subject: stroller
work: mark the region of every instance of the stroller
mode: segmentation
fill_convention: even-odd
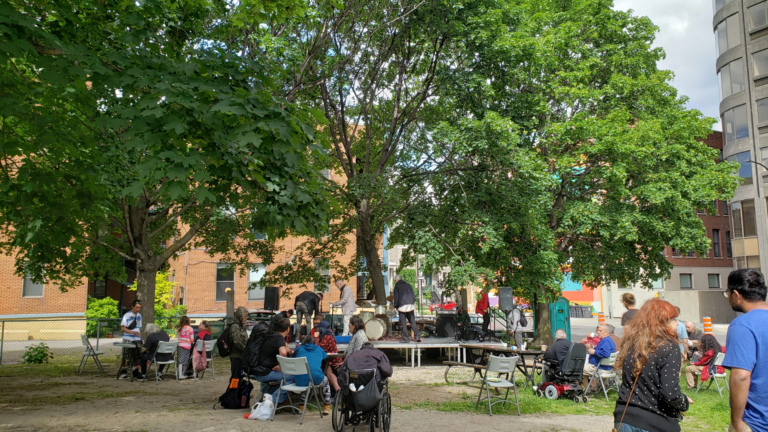
[[[583,372],[584,365],[586,361],[587,351],[585,344],[575,343],[570,347],[568,352],[562,363],[552,362],[541,360],[542,366],[542,383],[534,387],[535,394],[540,397],[545,396],[549,399],[557,399],[561,397],[571,399],[576,403],[582,402],[587,403],[588,401],[585,390],[582,386]]]
[[[348,385],[338,391],[334,400],[332,414],[332,424],[335,432],[344,432],[347,426],[351,426],[353,431],[357,426],[364,424],[367,431],[389,432],[391,420],[391,400],[388,391],[388,384],[386,380],[377,385],[376,375],[377,369],[363,369],[365,370],[347,371],[343,372],[347,375],[347,383],[351,383],[358,389],[363,388],[357,391],[352,391]]]

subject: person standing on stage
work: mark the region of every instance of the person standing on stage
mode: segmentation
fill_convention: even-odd
[[[355,297],[351,287],[347,286],[344,281],[339,279],[335,281],[335,284],[341,292],[341,297],[339,301],[335,303],[331,303],[331,307],[338,306],[342,306],[343,324],[343,335],[346,336],[350,335],[349,330],[349,323],[351,318],[356,311]]]
[[[490,322],[489,305],[488,294],[484,291],[477,295],[480,297],[477,301],[475,311],[475,313],[481,315],[483,319],[482,331],[487,334]]]
[[[409,343],[409,333],[407,324],[410,323],[411,329],[413,331],[416,342],[421,342],[419,330],[415,320],[415,297],[412,286],[401,278],[403,277],[398,274],[395,278],[394,298],[393,303],[394,308],[399,311],[399,321],[402,331],[402,343]]]

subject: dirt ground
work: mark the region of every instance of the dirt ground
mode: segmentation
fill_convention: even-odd
[[[223,371],[214,381],[209,374],[199,381],[187,380],[178,382],[170,378],[157,384],[153,381],[131,383],[127,380],[115,380],[113,376],[87,372],[80,376],[20,378],[11,376],[0,376],[0,431],[38,431],[45,430],[68,431],[252,431],[331,431],[331,417],[320,418],[317,412],[308,412],[303,426],[299,426],[299,416],[278,413],[273,423],[243,419],[244,411],[213,409],[213,405],[226,386],[228,364],[217,362],[217,370]],[[397,366],[390,382],[393,405],[392,431],[465,431],[482,429],[489,431],[585,431],[610,430],[613,421],[610,416],[534,415],[515,416],[441,412],[410,409],[413,403],[462,400],[462,393],[478,391],[459,385],[442,385],[444,368],[438,366],[418,369]],[[453,373],[452,378],[462,377]]]

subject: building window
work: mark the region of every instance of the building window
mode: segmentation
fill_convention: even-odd
[[[627,284],[629,285],[625,286],[618,285],[618,289],[621,290],[631,290],[632,288],[632,284]]]
[[[758,120],[758,124],[768,123],[768,98],[764,98],[756,101],[757,107]]]
[[[265,276],[266,272],[266,266],[260,263],[252,264],[249,270],[249,277],[248,281],[249,285],[248,290],[248,301],[265,300],[265,292],[264,287],[255,287],[251,285],[259,282]]]
[[[713,249],[713,255],[716,259],[721,257],[721,253],[720,240],[719,230],[715,229],[712,231]]]
[[[719,289],[720,287],[720,275],[718,274],[708,274],[708,284],[710,289]]]
[[[322,276],[323,282],[314,282],[314,289],[316,293],[321,293],[329,292],[330,290],[331,272],[329,259],[325,258],[314,258],[314,264],[316,271]]]
[[[98,299],[102,299],[106,297],[107,289],[107,281],[103,279],[99,279],[101,280],[96,280],[94,284],[94,293],[93,297]]]
[[[732,250],[731,235],[730,231],[726,231],[726,257],[728,258],[732,258]]]
[[[680,288],[683,289],[693,289],[693,283],[692,274],[680,274]]]
[[[695,253],[694,250],[689,250],[687,254],[687,257],[691,258],[695,257]]]
[[[739,22],[737,13],[719,23],[715,31],[717,57],[721,55],[730,49],[740,45]]]
[[[744,200],[744,201],[732,203],[731,208],[733,216],[732,218],[734,239],[739,239],[745,237],[756,237],[756,218],[754,200]]]
[[[723,114],[725,127],[726,139],[726,143],[730,143],[736,140],[749,137],[749,133],[747,119],[747,114],[746,105],[741,105],[729,110]]]
[[[721,100],[727,97],[745,90],[745,84],[744,71],[742,59],[738,59],[724,66],[718,73],[719,80],[720,84]]]
[[[748,8],[750,27],[752,30],[768,25],[768,14],[767,16],[768,9],[766,6],[768,2],[763,2]]]
[[[680,257],[680,251],[674,248],[672,250],[672,256],[675,257]]]
[[[216,286],[215,301],[226,301],[226,294],[225,290],[228,288],[234,289],[234,277],[235,279],[234,270],[228,264],[222,263],[217,264],[216,279]]]
[[[768,50],[763,50],[752,54],[753,61],[754,71],[755,76],[760,76],[768,74]]]
[[[738,177],[742,179],[742,185],[748,185],[753,183],[752,165],[751,162],[747,162],[750,160],[750,152],[748,151],[746,152],[742,152],[731,156],[726,159],[730,162],[736,162],[740,164],[738,171]]]
[[[659,280],[652,281],[652,289],[662,289],[664,288],[663,279],[657,279]]]
[[[732,2],[734,0],[713,0],[713,5],[714,13],[715,13],[721,9],[726,5]]]
[[[723,215],[728,215],[730,214],[729,209],[729,205],[730,205],[728,201],[727,200],[724,202]]]
[[[22,297],[43,297],[44,293],[44,283],[37,283],[33,281],[31,277],[27,274],[23,281],[22,293]]]
[[[713,204],[714,208],[715,211],[713,215],[719,215],[720,212],[719,207],[719,202],[718,200],[714,200]]]

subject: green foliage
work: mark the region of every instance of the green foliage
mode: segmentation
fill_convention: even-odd
[[[98,299],[88,296],[87,299],[87,307],[84,315],[88,320],[86,324],[86,333],[88,337],[97,337],[98,322],[97,319],[103,319],[114,320],[120,318],[118,306],[119,305],[118,301],[108,297]]]
[[[1,247],[17,256],[16,270],[29,272],[35,280],[47,279],[68,289],[93,273],[125,278],[122,260],[134,261],[139,274],[138,289],[147,322],[153,322],[154,274],[193,241],[213,253],[228,253],[245,263],[247,255],[258,255],[265,264],[271,263],[276,249],[273,242],[253,242],[253,232],[266,233],[272,241],[292,233],[318,235],[325,231],[331,202],[316,167],[325,159],[324,141],[315,139],[317,119],[311,110],[280,97],[272,77],[281,64],[254,55],[242,56],[240,48],[229,45],[238,26],[259,27],[259,20],[282,22],[303,9],[296,0],[247,2],[233,6],[213,1],[180,2],[164,0],[98,2],[90,0],[63,3],[13,0],[0,3],[0,107],[0,144],[6,157],[0,164],[0,222],[6,233]]]
[[[401,276],[404,281],[410,284],[413,288],[414,293],[418,298],[418,290],[416,282],[416,273],[415,269],[400,269],[398,272]]]
[[[158,321],[162,323],[173,323],[172,318],[179,318],[187,313],[187,309],[186,305],[173,305],[173,295],[174,289],[177,284],[171,280],[170,273],[161,271],[156,273],[155,280],[155,297],[154,301],[155,311],[155,316]],[[133,291],[137,291],[136,283],[128,289]],[[173,324],[169,324],[171,327]]]
[[[53,354],[50,349],[46,344],[41,342],[41,343],[27,347],[27,348],[22,356],[23,363],[28,364],[39,364],[48,363],[49,360],[54,358]]]

